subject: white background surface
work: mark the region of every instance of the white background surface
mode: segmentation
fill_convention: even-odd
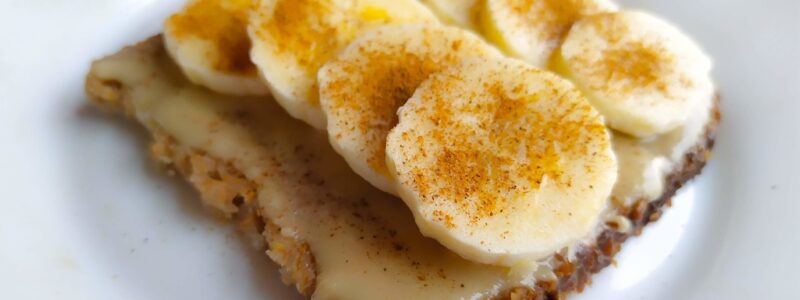
[[[101,112],[86,103],[82,85],[91,60],[158,32],[162,20],[183,1],[171,0],[0,0],[0,186],[3,192],[0,213],[0,299],[286,299],[298,296],[279,282],[276,268],[265,256],[249,248],[234,232],[204,212],[188,184],[161,174],[146,157],[146,133],[133,124]],[[715,76],[723,93],[723,120],[715,157],[703,176],[682,193],[662,220],[625,245],[616,265],[596,276],[592,287],[576,299],[800,299],[797,276],[800,265],[800,78],[800,0],[628,0],[623,5],[646,8],[668,18],[693,35],[716,60]]]

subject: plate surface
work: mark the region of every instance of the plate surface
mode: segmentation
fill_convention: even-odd
[[[298,299],[296,292],[280,283],[277,268],[262,254],[252,249],[228,226],[211,218],[200,206],[195,193],[182,180],[164,175],[146,157],[147,136],[137,125],[99,111],[86,102],[82,86],[90,61],[159,32],[162,20],[183,3],[178,0],[6,0],[0,3],[0,174],[4,207],[0,212],[0,299]],[[717,0],[621,1],[624,6],[647,9],[668,18],[694,36],[716,61],[715,76],[723,95],[723,121],[715,158],[701,177],[683,191],[661,221],[647,228],[644,235],[625,244],[616,264],[595,277],[593,286],[573,299],[800,299],[800,289],[795,288],[797,271],[800,267],[800,217],[800,84],[800,0]]]

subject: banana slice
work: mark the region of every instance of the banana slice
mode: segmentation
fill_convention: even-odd
[[[423,5],[415,0],[260,0],[251,20],[248,30],[254,45],[251,56],[276,99],[292,117],[300,119],[319,129],[325,129],[325,117],[320,107],[316,75],[320,67],[365,30],[386,24],[399,23],[438,23],[436,17]]]
[[[475,31],[478,31],[478,8],[481,8],[478,4],[479,0],[423,0],[424,3],[446,23]]]
[[[564,76],[572,79],[585,93],[598,110],[604,115],[610,127],[637,137],[645,137],[667,132],[683,124],[695,108],[713,97],[714,89],[710,74],[712,63],[709,57],[688,37],[675,27],[660,19],[642,12],[624,11],[620,12],[595,15],[577,22],[571,30],[555,59],[556,70]]]
[[[183,71],[190,81],[220,93],[232,95],[267,95],[269,91],[258,75],[255,65],[251,62],[249,53],[251,45],[246,29],[249,10],[252,6],[250,0],[195,0],[188,3],[182,11],[173,15],[165,22],[164,37],[166,49]]]
[[[409,99],[418,85],[433,73],[472,57],[500,57],[501,53],[477,36],[463,29],[438,25],[392,25],[373,30],[356,39],[335,59],[324,66],[318,74],[320,89],[320,102],[327,119],[327,128],[331,144],[356,172],[377,188],[395,194],[394,185],[385,164],[385,141],[389,130],[397,124],[397,109]]]
[[[612,151],[609,134],[600,115],[571,83],[549,72],[538,69],[516,59],[487,60],[483,59],[468,62],[458,67],[433,75],[419,87],[413,96],[399,111],[399,122],[387,138],[387,165],[397,181],[399,195],[411,209],[422,233],[437,240],[453,251],[470,260],[490,264],[513,266],[545,257],[589,235],[594,229],[607,204],[617,173],[616,157]]]
[[[561,38],[566,34],[572,24],[584,16],[606,11],[616,10],[616,5],[608,0],[485,0],[480,11],[480,21],[483,32],[488,39],[496,44],[509,55],[517,57],[537,66],[542,67],[546,65],[553,51],[560,43]]]

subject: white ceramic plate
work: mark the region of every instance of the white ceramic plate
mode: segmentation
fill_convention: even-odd
[[[0,0],[0,183],[3,207],[0,211],[0,299],[296,299],[295,291],[280,284],[275,266],[265,256],[247,247],[229,227],[206,215],[196,199],[196,195],[183,181],[162,175],[146,157],[146,134],[136,125],[98,111],[86,102],[81,83],[91,60],[158,32],[162,20],[183,2],[176,0]],[[660,222],[647,228],[644,235],[625,244],[616,264],[595,277],[593,286],[575,299],[800,299],[796,276],[800,266],[800,94],[800,0],[664,0],[634,1],[622,1],[626,6],[647,8],[672,20],[694,36],[716,59],[715,77],[724,96],[724,116],[715,157],[703,176],[682,192]]]

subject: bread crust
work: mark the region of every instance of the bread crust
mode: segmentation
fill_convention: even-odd
[[[151,153],[154,159],[161,164],[178,172],[198,190],[205,205],[238,222],[244,233],[254,238],[254,243],[266,248],[267,255],[279,265],[283,280],[287,284],[293,284],[302,295],[309,296],[315,291],[317,269],[314,257],[307,243],[282,234],[280,228],[267,218],[259,214],[253,206],[258,185],[248,179],[230,163],[212,156],[202,151],[178,144],[174,138],[151,124],[145,124],[152,138]],[[600,271],[612,263],[622,244],[630,237],[639,235],[646,225],[658,220],[666,208],[670,206],[672,198],[680,188],[700,173],[711,156],[721,116],[717,99],[712,110],[712,116],[705,130],[704,138],[684,155],[681,166],[667,176],[663,194],[655,201],[640,200],[627,207],[617,207],[620,214],[628,217],[632,224],[631,230],[625,233],[608,228],[598,236],[593,244],[579,249],[572,261],[556,254],[555,272],[558,282],[541,282],[535,287],[515,287],[499,294],[495,299],[564,299],[569,293],[580,292],[591,283],[591,275]],[[109,81],[97,76],[93,67],[87,76],[85,84],[86,91],[92,101],[102,107],[123,113],[129,117],[134,116],[126,86],[116,81]],[[120,51],[144,51],[158,56],[163,50],[161,38],[157,36]]]

